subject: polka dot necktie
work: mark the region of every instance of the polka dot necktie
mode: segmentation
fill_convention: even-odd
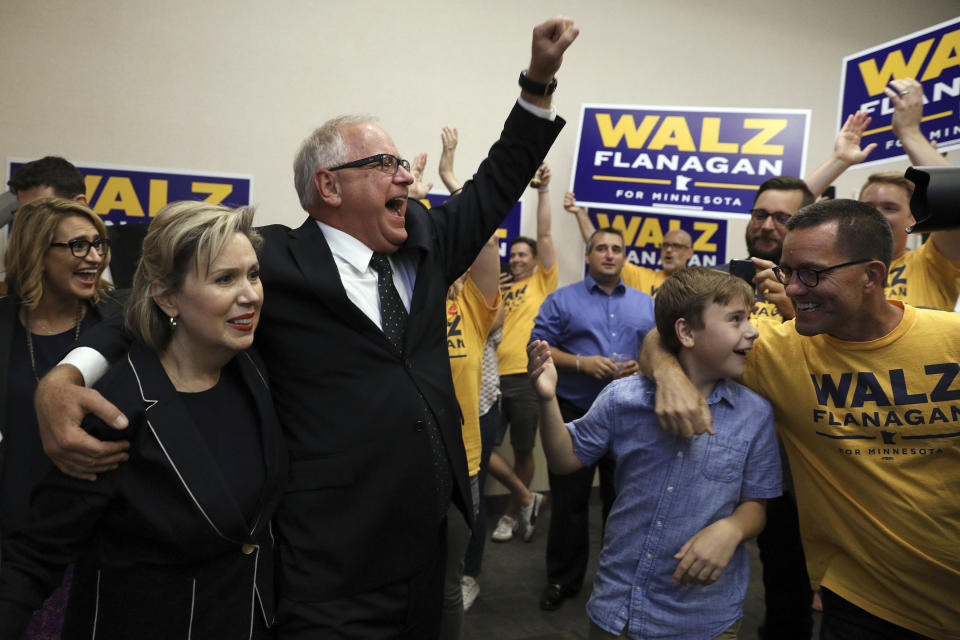
[[[380,301],[382,330],[388,339],[400,353],[403,353],[403,341],[408,319],[407,311],[393,281],[391,264],[385,254],[374,253],[369,264],[378,273],[378,290]],[[426,430],[434,476],[436,514],[439,520],[445,515],[450,501],[453,485],[453,480],[439,429],[427,402],[423,395],[418,393],[421,406],[421,420],[417,422],[418,427]]]
[[[370,261],[370,266],[378,273],[378,290],[380,302],[382,331],[399,352],[403,352],[403,340],[407,324],[408,314],[401,298],[393,282],[392,268],[386,254],[374,253]]]

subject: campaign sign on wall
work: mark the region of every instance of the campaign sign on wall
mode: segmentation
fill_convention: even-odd
[[[687,265],[714,267],[726,263],[727,221],[723,219],[701,218],[684,215],[661,214],[644,211],[631,211],[601,207],[589,210],[588,215],[596,228],[612,227],[621,231],[624,236],[625,248],[628,260],[640,266],[652,269],[660,269],[660,248],[664,235],[674,229],[682,229],[691,235],[694,254]]]
[[[702,211],[744,214],[749,210],[756,188],[767,179],[781,175],[802,176],[804,167],[810,111],[805,110],[721,109],[586,104],[582,106],[571,188],[580,204],[590,207],[638,208],[695,212]]]
[[[87,200],[91,208],[105,220],[116,224],[149,222],[158,210],[170,202],[185,200],[197,200],[234,207],[250,204],[253,177],[240,175],[105,165],[85,164],[76,167],[84,176]],[[8,178],[28,160],[10,159],[8,163]]]
[[[892,130],[893,105],[883,91],[893,79],[914,78],[923,85],[924,97],[924,116],[920,128],[943,151],[960,147],[960,17],[864,51],[845,57],[843,61],[838,123],[838,131],[848,116],[858,110],[869,111],[872,120],[862,139],[864,144],[877,143],[879,147],[873,151],[865,165],[897,159],[904,155],[903,149]]]
[[[497,233],[499,240],[499,247],[500,259],[502,263],[508,262],[509,256],[509,241],[520,234],[522,204],[518,201],[513,207],[498,229]],[[420,200],[428,209],[443,203],[451,197],[448,193],[428,193],[426,198]]]

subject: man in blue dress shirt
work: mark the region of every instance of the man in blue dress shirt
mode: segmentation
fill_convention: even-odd
[[[591,234],[586,246],[587,275],[583,281],[561,288],[549,295],[541,306],[530,339],[549,343],[559,375],[557,395],[564,421],[572,421],[584,415],[602,389],[612,380],[637,373],[639,369],[636,359],[643,337],[654,325],[654,303],[650,296],[624,284],[620,276],[625,262],[624,239],[619,230],[604,227]],[[596,464],[590,465],[570,475],[549,474],[552,504],[547,546],[547,585],[541,595],[540,605],[543,610],[556,610],[565,599],[579,592],[585,575],[589,554],[588,505],[595,472],[599,466],[604,521],[613,501],[614,458],[603,458]]]

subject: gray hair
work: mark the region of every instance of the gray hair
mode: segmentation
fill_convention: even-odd
[[[308,211],[316,204],[316,190],[313,185],[313,177],[318,169],[326,168],[347,162],[347,152],[341,132],[342,126],[353,123],[372,122],[376,120],[369,115],[343,115],[327,121],[311,133],[301,144],[295,156],[293,166],[295,187],[302,207]]]

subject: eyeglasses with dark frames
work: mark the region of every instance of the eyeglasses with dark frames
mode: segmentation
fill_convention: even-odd
[[[785,286],[789,284],[793,274],[795,273],[802,284],[810,288],[816,287],[819,283],[821,275],[839,268],[859,264],[867,263],[872,261],[872,259],[852,261],[820,269],[808,268],[793,269],[789,267],[781,265],[776,266],[773,270],[779,282]]]
[[[387,153],[382,153],[376,155],[364,158],[329,168],[328,171],[337,171],[343,169],[362,167],[376,163],[378,163],[381,171],[394,175],[398,172],[399,168],[403,167],[405,171],[410,171],[410,165],[409,161]]]
[[[98,238],[92,241],[82,238],[77,238],[64,242],[51,242],[50,247],[64,247],[69,248],[73,256],[82,259],[87,257],[92,247],[101,256],[105,255],[109,248],[109,240],[106,238]]]
[[[750,210],[751,219],[763,223],[768,217],[772,217],[774,221],[784,227],[792,214],[780,211],[771,212],[761,208],[755,208]]]

